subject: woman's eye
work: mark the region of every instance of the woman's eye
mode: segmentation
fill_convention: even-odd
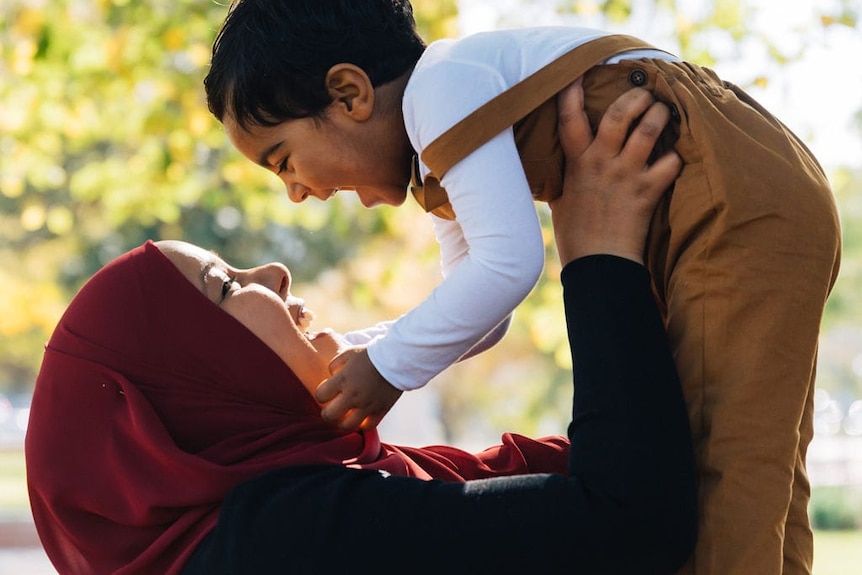
[[[221,292],[221,298],[222,300],[227,296],[231,289],[231,287],[236,281],[232,278],[228,278],[223,281]]]

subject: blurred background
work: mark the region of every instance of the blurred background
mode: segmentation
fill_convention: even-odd
[[[365,209],[348,193],[326,203],[290,204],[277,178],[239,156],[206,108],[202,84],[215,34],[227,11],[226,0],[0,0],[0,573],[53,573],[39,548],[29,515],[22,452],[30,395],[44,345],[67,303],[83,282],[103,264],[147,239],[182,239],[216,250],[229,262],[243,267],[277,259],[292,268],[296,292],[317,314],[316,325],[347,331],[399,316],[421,300],[440,279],[437,248],[427,216],[410,200],[400,208]],[[629,33],[710,68],[749,91],[809,144],[829,174],[842,218],[844,245],[842,269],[823,322],[816,397],[816,436],[809,453],[817,575],[858,574],[862,568],[862,67],[856,61],[862,52],[860,0],[412,0],[422,34],[428,40],[502,27],[565,23]],[[547,230],[547,273],[518,310],[510,333],[495,349],[449,370],[423,389],[405,394],[380,431],[388,442],[420,444],[447,442],[472,450],[487,446],[508,429],[535,436],[563,432],[570,412],[570,365],[562,315],[557,263],[546,205],[536,206]]]

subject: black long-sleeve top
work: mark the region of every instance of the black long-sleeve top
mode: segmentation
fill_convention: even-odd
[[[622,258],[600,255],[581,258],[567,265],[562,272],[566,320],[574,367],[573,419],[568,429],[570,448],[570,475],[536,474],[469,481],[462,483],[422,480],[336,466],[303,466],[275,470],[237,487],[223,505],[218,527],[200,545],[183,574],[354,573],[500,574],[504,573],[661,574],[674,572],[687,558],[694,545],[697,524],[695,477],[688,419],[672,357],[658,310],[652,297],[648,272],[643,266]]]

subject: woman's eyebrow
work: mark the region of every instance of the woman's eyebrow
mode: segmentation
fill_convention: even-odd
[[[205,262],[201,269],[200,277],[201,287],[204,293],[206,293],[206,289],[208,285],[208,280],[211,270],[222,261],[217,251],[211,250],[207,250],[210,257]]]
[[[200,278],[200,284],[205,294],[206,292],[206,288],[208,283],[207,280],[210,270],[212,269],[216,262],[213,258],[204,264],[201,269]]]

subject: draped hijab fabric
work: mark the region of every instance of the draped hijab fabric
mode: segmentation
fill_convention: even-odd
[[[376,432],[345,432],[321,420],[319,406],[288,367],[252,333],[200,293],[150,241],[103,267],[76,295],[49,340],[35,387],[25,445],[29,494],[37,531],[50,559],[61,574],[178,573],[195,546],[215,524],[223,498],[234,486],[263,472],[290,465],[315,464],[347,465],[426,479],[456,481],[529,472],[566,472],[568,455],[566,438],[554,436],[537,440],[505,433],[501,444],[474,455],[446,445],[411,449],[381,443]]]

